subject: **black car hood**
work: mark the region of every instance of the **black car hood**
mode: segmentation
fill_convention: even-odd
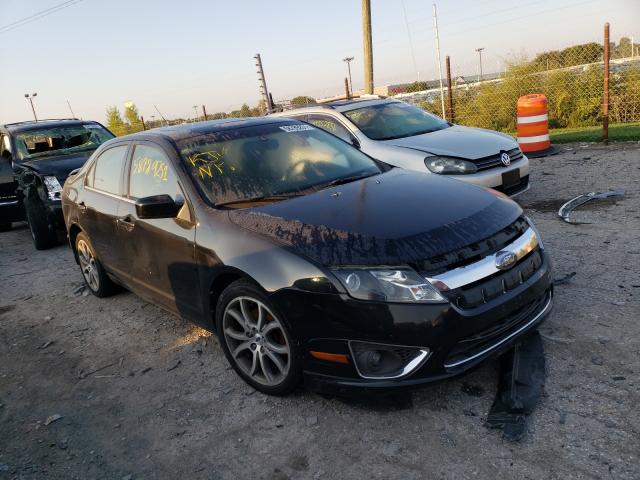
[[[521,208],[514,202],[484,188],[439,176],[394,169],[387,173],[304,196],[255,208],[230,211],[229,216],[235,224],[275,240],[324,265],[399,265],[428,259],[468,245],[488,237],[512,223],[522,214]]]
[[[82,167],[87,160],[95,150],[90,150],[62,156],[48,156],[22,162],[17,165],[27,167],[42,175],[51,175],[55,176],[59,179],[66,179],[72,170]]]

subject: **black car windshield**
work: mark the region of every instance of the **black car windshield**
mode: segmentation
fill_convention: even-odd
[[[44,127],[40,129],[31,129],[27,131],[17,133],[15,137],[16,153],[19,160],[30,160],[53,155],[65,155],[80,151],[96,149],[100,144],[114,137],[110,132],[97,123],[88,123],[51,127]]]
[[[178,146],[190,174],[210,203],[242,206],[253,201],[272,201],[279,200],[327,186],[333,185],[380,173],[382,168],[366,155],[334,136],[308,124],[288,122],[244,127],[205,134],[179,141]]]
[[[450,126],[446,121],[419,108],[402,102],[392,102],[373,105],[344,112],[343,114],[352,122],[369,138],[375,140],[388,140],[407,137],[427,133],[446,128]]]

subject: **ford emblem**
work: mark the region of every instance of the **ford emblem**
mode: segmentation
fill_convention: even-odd
[[[504,166],[509,166],[511,162],[511,158],[509,154],[505,152],[504,154],[503,152],[500,158],[500,159]]]
[[[495,259],[495,265],[497,269],[501,270],[505,270],[509,269],[514,266],[517,260],[516,256],[513,252],[507,251],[501,251],[496,254]]]

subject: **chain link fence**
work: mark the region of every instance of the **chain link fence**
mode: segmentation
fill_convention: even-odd
[[[512,134],[516,131],[516,104],[520,96],[535,93],[543,93],[548,99],[549,126],[554,141],[602,140],[604,84],[604,44],[593,42],[538,54],[532,59],[521,59],[508,64],[502,72],[482,75],[465,76],[465,72],[474,71],[473,65],[456,66],[455,59],[451,59],[452,67],[451,77],[454,121],[459,124],[502,131]],[[632,43],[629,38],[624,37],[610,44],[609,81],[609,135],[612,140],[640,139],[640,45]],[[433,88],[420,92],[400,94],[395,97],[415,104],[442,117],[441,98],[439,88]],[[448,93],[445,86],[445,104]]]

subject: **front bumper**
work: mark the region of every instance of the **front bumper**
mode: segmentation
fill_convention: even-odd
[[[24,210],[22,204],[17,197],[13,196],[9,196],[5,197],[0,197],[0,223],[7,223],[16,222],[24,220]]]
[[[477,185],[495,189],[504,193],[510,196],[514,196],[522,193],[529,189],[529,178],[530,170],[529,161],[525,154],[521,159],[511,163],[508,167],[497,166],[474,174],[464,175],[453,175],[449,177]],[[509,186],[503,186],[502,174],[519,169],[520,183]]]
[[[550,262],[542,250],[543,262],[539,269],[520,285],[481,305],[463,309],[453,303],[433,305],[397,304],[357,301],[345,295],[312,293],[292,290],[284,290],[273,294],[273,299],[285,314],[304,355],[303,367],[305,384],[312,390],[336,394],[347,394],[355,391],[387,391],[391,389],[410,389],[466,372],[490,357],[501,353],[510,348],[523,336],[538,326],[549,314],[552,308],[553,294]],[[429,358],[410,374],[400,378],[384,379],[363,378],[356,369],[349,345],[350,340],[400,346],[424,347],[430,350]],[[316,351],[347,355],[348,364],[334,363],[312,357],[309,351]]]

